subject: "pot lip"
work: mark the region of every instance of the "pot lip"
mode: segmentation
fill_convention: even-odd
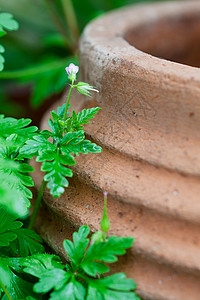
[[[149,22],[159,20],[163,18],[170,18],[183,16],[192,13],[200,17],[200,8],[199,1],[193,0],[185,1],[170,1],[159,3],[144,3],[136,5],[132,5],[119,9],[115,10],[97,18],[87,25],[83,33],[80,43],[80,53],[84,55],[88,51],[94,59],[100,59],[105,66],[109,63],[111,68],[121,68],[120,72],[123,73],[123,69],[133,72],[133,67],[136,68],[136,72],[140,70],[156,75],[158,73],[168,80],[168,79],[176,81],[178,83],[184,83],[188,81],[199,88],[200,78],[200,68],[187,65],[159,58],[144,52],[131,45],[125,40],[124,36],[129,30],[149,23]]]

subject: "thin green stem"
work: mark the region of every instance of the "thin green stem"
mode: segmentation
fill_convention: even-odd
[[[66,22],[68,26],[71,36],[75,48],[76,48],[79,38],[79,31],[78,24],[75,11],[71,0],[61,0],[65,17]]]
[[[103,211],[104,215],[108,216],[107,215],[107,193],[104,197],[104,210]]]
[[[37,216],[41,203],[41,202],[43,198],[44,191],[46,187],[47,182],[44,181],[44,178],[43,180],[40,187],[37,198],[35,202],[35,203],[32,215],[31,214],[31,218],[28,228],[31,229],[34,227],[34,226]]]
[[[51,0],[46,0],[46,3],[49,9],[49,11],[51,15],[53,21],[58,30],[63,37],[65,42],[66,47],[71,54],[73,54],[74,50],[70,42],[70,37],[69,37],[65,28],[57,12],[52,4]]]
[[[53,62],[26,69],[19,70],[15,71],[1,72],[0,75],[0,79],[12,79],[21,78],[25,77],[38,75],[42,73],[48,72],[50,70],[56,70],[61,68],[65,66],[69,60],[69,58],[65,58],[65,59],[54,61]]]
[[[102,231],[103,231],[103,236],[105,242],[107,235],[107,233],[108,229],[109,231],[110,224],[107,213],[107,192],[104,192],[104,206],[103,215],[102,219],[100,223]]]
[[[66,106],[63,119],[64,119],[65,122],[66,118],[68,110],[69,103],[72,91],[74,87],[73,83],[75,82],[73,80],[72,82],[68,96],[66,104]]]
[[[107,197],[108,196],[104,197],[104,205],[103,214],[103,218],[104,220],[107,219]],[[104,231],[103,234],[104,243],[106,241],[107,233],[107,231]]]
[[[13,300],[12,299],[8,291],[5,286],[0,279],[0,287],[2,288],[6,295],[9,300]]]

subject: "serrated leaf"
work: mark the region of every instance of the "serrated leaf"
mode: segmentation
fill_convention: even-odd
[[[53,289],[54,289],[58,290],[64,286],[71,276],[70,274],[61,269],[55,269],[57,268],[50,270],[43,271],[45,272],[40,276],[40,278],[39,282],[34,285],[34,291],[37,293],[46,293]]]
[[[83,130],[78,130],[80,131],[73,132],[69,132],[65,134],[61,142],[61,144],[63,147],[63,149],[67,148],[67,147],[70,141],[72,144],[76,144],[82,141],[85,137],[84,132]]]
[[[90,123],[91,122],[90,120],[94,118],[95,114],[101,109],[100,107],[96,107],[94,108],[84,109],[80,112],[76,113],[73,109],[72,116],[67,118],[63,125],[66,131],[78,131],[82,129],[84,124]]]
[[[94,118],[95,114],[99,113],[97,112],[102,108],[98,107],[94,107],[96,108],[83,109],[81,112],[77,113],[77,122],[82,125],[88,123],[90,123],[92,118]]]
[[[69,240],[64,240],[63,245],[64,248],[67,254],[69,255],[70,259],[74,264],[79,265],[83,259],[84,255],[85,255],[85,251],[88,245],[89,241],[90,240],[86,237],[89,235],[90,231],[89,227],[85,225],[86,226],[81,226],[78,231],[73,233],[73,243]]]
[[[107,288],[109,287],[110,289],[122,291],[127,291],[134,290],[136,287],[136,285],[132,279],[127,279],[125,274],[123,273],[116,273],[118,274],[114,274],[102,279],[99,281],[102,286],[106,286]]]
[[[56,152],[56,146],[48,141],[48,137],[41,134],[40,135],[34,136],[33,135],[32,139],[26,141],[26,143],[20,150],[20,155],[27,158],[31,158],[35,156],[37,156],[43,153],[43,151],[54,152],[52,153]]]
[[[25,118],[17,119],[9,117],[4,117],[4,115],[0,115],[0,136],[6,138],[13,134],[13,133],[17,135],[18,136],[18,140],[22,143],[24,143],[27,139],[32,138],[38,129],[36,126],[32,126],[26,127],[31,123],[31,119],[23,119]]]
[[[90,276],[96,276],[98,272],[100,274],[104,273],[106,268],[102,267],[98,264],[96,264],[96,261],[101,261],[104,266],[104,262],[111,263],[117,261],[117,256],[115,255],[121,255],[125,254],[127,248],[129,248],[132,246],[134,239],[129,237],[125,238],[121,237],[111,236],[104,242],[90,244],[90,246],[89,246],[84,260],[81,264],[81,266],[86,273]],[[107,268],[107,271],[109,271],[109,268]]]
[[[54,111],[51,112],[53,118],[53,116],[54,116],[53,120],[56,121],[59,119],[61,120],[63,119],[66,108],[66,103],[65,103],[61,106],[57,107],[57,111],[58,112]],[[70,103],[68,106],[68,110],[70,107]]]
[[[115,299],[122,300],[130,299],[137,300],[141,299],[132,291],[137,287],[132,279],[127,279],[125,273],[119,273],[100,279],[97,276],[97,270],[101,269],[101,274],[107,271],[107,268],[103,262],[116,261],[116,255],[120,255],[124,253],[127,248],[131,247],[133,240],[132,238],[126,238],[111,236],[107,240],[96,243],[91,243],[88,248],[89,241],[88,236],[90,232],[89,227],[85,225],[80,227],[78,231],[73,233],[73,242],[66,240],[63,243],[64,248],[70,259],[70,265],[63,266],[59,261],[57,266],[53,264],[52,265],[53,257],[45,254],[33,256],[30,260],[25,259],[21,264],[24,268],[25,272],[39,278],[39,282],[34,285],[34,291],[38,293],[47,293],[51,292],[50,297],[51,300],[65,299],[74,300],[81,300],[85,299],[90,300],[111,300]],[[85,273],[81,269],[83,267],[83,263],[87,264],[90,271]],[[91,266],[95,266],[93,274],[91,274]],[[101,247],[93,246],[101,244]],[[89,250],[89,255],[86,254]]]
[[[102,148],[101,147],[96,145],[95,143],[90,143],[92,142],[88,140],[84,140],[76,144],[73,144],[73,142],[69,142],[67,146],[68,150],[78,156],[80,152],[81,153],[85,154],[92,153],[100,153],[102,152]]]
[[[55,255],[45,254],[37,254],[30,257],[26,258],[24,258],[21,262],[21,264],[23,268],[24,272],[25,272],[34,276],[38,278],[42,277],[45,271],[47,270],[62,269],[64,268],[59,257]]]
[[[52,300],[58,300],[62,299],[69,300],[83,300],[85,297],[86,292],[85,289],[82,284],[74,280],[65,285],[62,289],[52,292],[50,298]]]
[[[0,136],[0,157],[7,158],[13,160],[14,160],[17,158],[19,151],[20,148],[23,143],[20,142],[17,135],[13,134],[6,138],[6,139]]]
[[[57,155],[56,157],[55,155],[55,160],[50,163],[48,162],[43,162],[41,169],[42,171],[46,171],[47,172],[45,176],[44,175],[44,180],[48,182],[47,186],[50,190],[50,194],[51,193],[53,197],[58,197],[64,192],[64,188],[62,187],[67,187],[69,183],[65,176],[70,177],[73,175],[72,171],[68,168],[62,165],[62,164],[66,164],[71,165],[75,163],[73,158],[69,155]]]
[[[132,279],[127,279],[125,274],[123,273],[117,273],[102,279],[96,280],[92,280],[90,281],[89,286],[87,300],[92,300],[101,299],[110,300],[116,299],[119,300],[140,300],[140,298],[133,292],[132,292],[136,287],[136,285]]]
[[[50,190],[51,194],[55,197],[59,197],[64,191],[64,187],[68,187],[68,180],[64,177],[72,177],[73,174],[71,170],[65,166],[70,166],[75,164],[74,157],[70,153],[62,154],[59,148],[59,145],[57,145],[48,141],[48,135],[42,135],[42,132],[40,135],[34,136],[32,140],[28,140],[25,144],[20,151],[21,155],[30,157],[32,156],[36,156],[36,161],[42,162],[41,170],[47,172],[44,176],[44,181],[48,182],[47,186]]]
[[[98,153],[102,152],[102,148],[94,143],[90,143],[92,142],[88,140],[85,140],[84,131],[82,130],[74,132],[69,132],[65,134],[61,142],[61,149],[63,153],[70,153],[70,152],[76,155],[78,155],[81,153],[85,154],[92,153]]]
[[[103,295],[97,288],[90,285],[89,284],[88,289],[87,298],[85,299],[90,300],[103,300],[105,299]]]

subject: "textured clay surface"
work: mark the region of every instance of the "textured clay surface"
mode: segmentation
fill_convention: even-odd
[[[45,202],[36,226],[44,239],[55,251],[64,257],[62,242],[64,238],[71,238],[73,231],[83,224],[88,224],[93,231],[98,229],[103,207],[102,191],[108,191],[108,211],[111,223],[110,234],[135,237],[134,245],[127,255],[119,260],[119,264],[113,266],[113,270],[124,271],[137,282],[137,293],[144,299],[159,300],[200,300],[200,68],[200,1],[166,2],[168,3],[133,6],[113,12],[90,23],[85,30],[80,45],[81,80],[93,85],[101,92],[90,101],[76,94],[72,100],[72,108],[78,110],[86,107],[99,106],[103,108],[91,124],[85,126],[87,137],[103,147],[103,152],[100,154],[77,157],[77,165],[73,168],[74,176],[70,181],[70,186],[59,199],[53,199],[47,189],[45,193]],[[38,186],[41,181],[41,175],[38,170],[33,177]],[[46,127],[49,114],[44,117],[42,128]]]

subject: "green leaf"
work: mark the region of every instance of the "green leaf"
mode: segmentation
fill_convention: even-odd
[[[75,145],[84,140],[85,137],[84,132],[85,131],[82,130],[74,132],[69,132],[65,134],[61,142],[61,144],[63,147],[63,149],[67,149],[68,146],[70,142]],[[68,152],[70,152],[69,150]]]
[[[26,296],[31,296],[34,298],[36,294],[33,291],[33,284],[21,278],[12,271],[12,270],[16,268],[19,269],[22,260],[21,258],[17,258],[1,257],[0,255],[0,277],[2,282],[6,287],[10,295],[13,300],[26,299]],[[0,294],[2,300],[7,300],[7,299],[6,295],[1,294],[3,292],[0,288]],[[39,296],[38,294],[36,299],[41,299],[41,298],[40,294]]]
[[[78,156],[80,152],[81,153],[85,154],[92,153],[100,153],[102,152],[102,148],[101,147],[96,145],[95,143],[90,143],[92,142],[88,140],[84,140],[78,143],[79,144],[75,144],[72,142],[68,143],[67,147],[69,151],[73,153]]]
[[[98,107],[94,107],[96,108],[83,109],[81,112],[77,113],[77,120],[80,124],[84,124],[92,122],[88,120],[94,118],[95,114],[99,113],[97,112],[102,108]]]
[[[9,117],[4,117],[4,115],[0,115],[0,136],[6,138],[13,134],[13,133],[17,135],[20,142],[23,143],[28,139],[32,138],[38,129],[36,126],[32,126],[26,127],[31,123],[31,119],[23,119],[25,118],[17,119]]]
[[[83,109],[82,111],[77,113],[73,110],[72,115],[72,116],[67,118],[65,122],[64,121],[66,131],[78,131],[82,129],[84,124],[86,124],[91,122],[90,119],[93,119],[95,115],[101,109],[100,107],[96,107],[96,108]]]
[[[21,229],[16,229],[12,231],[17,237],[17,239],[12,242],[11,245],[12,251],[17,255],[24,256],[33,255],[37,253],[44,253],[44,251],[45,251],[43,246],[41,243],[43,242],[40,236],[37,234],[32,230],[25,228],[19,228]]]
[[[44,252],[44,247],[39,243],[42,243],[42,240],[39,235],[38,235],[33,231],[28,229],[22,228],[23,224],[22,222],[18,221],[16,221],[16,216],[11,215],[5,207],[1,206],[0,207],[0,247],[8,246],[7,251],[17,256],[27,256],[30,254],[32,254]]]
[[[17,30],[19,26],[18,25],[17,21],[14,20],[12,15],[8,13],[1,13],[0,11],[0,37],[4,36],[6,33],[5,29],[10,31],[13,30]],[[0,56],[0,70],[1,72],[4,68],[4,64],[5,60],[1,53]],[[4,46],[0,45],[0,53],[6,52],[5,51]]]
[[[84,287],[74,278],[74,274],[70,272],[63,271],[64,266],[61,263],[58,257],[45,254],[43,255],[36,255],[31,257],[30,259],[26,258],[20,264],[25,268],[23,270],[27,273],[39,278],[39,282],[34,285],[34,291],[38,293],[46,293],[54,289],[54,292],[51,293],[50,299],[60,299],[81,300],[85,299],[86,292]],[[84,232],[81,233],[84,235]]]
[[[31,177],[23,174],[34,169],[26,164],[13,161],[10,159],[6,159],[0,158],[0,178],[3,189],[2,193],[7,195],[6,198],[2,197],[0,199],[0,204],[6,206],[10,212],[12,212],[20,216],[25,216],[28,212],[28,208],[30,207],[30,203],[29,199],[32,198],[32,192],[26,187],[34,185],[33,181]],[[1,189],[0,192],[1,194]]]
[[[1,182],[0,189],[0,204],[5,206],[8,210],[9,212],[20,216],[23,215],[27,214],[27,206],[25,209],[20,206],[22,206],[21,203],[18,202],[18,198],[15,194],[15,198],[13,200],[13,193],[12,191],[6,182]],[[0,179],[1,181],[1,177],[0,175]],[[16,202],[17,200],[17,204]]]
[[[71,281],[62,288],[62,289],[52,292],[50,298],[52,300],[58,300],[62,299],[69,300],[83,300],[85,297],[86,292],[85,289],[82,284],[74,280],[72,281]]]
[[[132,279],[127,279],[125,274],[123,273],[119,273],[112,275],[102,279],[96,280],[90,280],[89,286],[88,289],[88,293],[87,300],[94,300],[98,299],[113,300],[113,299],[120,300],[140,300],[140,298],[133,292],[132,292],[136,287],[136,285]]]
[[[40,277],[40,278],[39,282],[34,285],[34,291],[37,293],[46,293],[53,289],[53,288],[57,290],[63,287],[69,279],[70,278],[70,274],[61,269],[55,269],[57,268],[50,270],[43,271],[45,272]]]
[[[78,231],[73,233],[73,243],[69,240],[64,240],[63,245],[66,252],[69,256],[71,261],[76,265],[79,265],[83,259],[85,254],[85,251],[88,245],[89,241],[90,240],[86,237],[89,235],[90,231],[89,227],[85,225],[86,226],[81,226]]]
[[[59,197],[64,191],[64,187],[67,187],[69,185],[68,180],[64,177],[72,177],[73,173],[70,169],[65,166],[70,166],[75,164],[74,157],[68,152],[63,154],[60,150],[59,142],[58,142],[60,138],[56,136],[56,137],[52,136],[54,142],[52,143],[48,141],[48,135],[44,135],[41,133],[40,135],[34,136],[32,140],[28,140],[24,146],[20,150],[20,155],[29,158],[36,155],[36,161],[43,162],[42,167],[41,165],[41,170],[45,172],[44,180],[48,182],[47,187],[50,189],[50,193],[55,197]]]
[[[41,169],[42,171],[46,171],[46,175],[44,176],[44,180],[48,182],[47,186],[50,190],[50,194],[51,193],[53,197],[59,197],[64,191],[64,187],[68,187],[69,184],[67,178],[66,180],[65,176],[70,177],[72,177],[73,174],[71,170],[63,165],[70,165],[75,164],[74,158],[69,154],[68,155],[64,155],[58,154],[59,155],[55,155],[54,161],[50,162],[52,163],[47,162],[43,162]],[[39,159],[40,161],[48,159],[46,156],[40,156]]]
[[[133,291],[136,287],[136,285],[132,279],[127,279],[125,273],[120,273],[99,279],[96,273],[103,273],[110,269],[104,265],[104,262],[112,262],[117,260],[116,255],[124,254],[126,249],[132,246],[133,240],[132,238],[126,238],[111,236],[107,240],[96,243],[93,240],[89,246],[88,236],[90,232],[89,227],[85,225],[80,227],[78,231],[73,233],[73,243],[69,240],[64,240],[63,245],[70,259],[70,265],[63,266],[56,256],[52,256],[47,254],[34,255],[29,259],[25,258],[21,263],[26,273],[27,273],[40,279],[34,286],[34,291],[43,294],[51,292],[50,297],[51,300],[65,299],[74,300],[81,300],[85,299],[90,300],[111,300],[115,299],[122,300],[130,299],[137,300],[141,300]],[[86,265],[87,265],[89,272],[84,270]]]
[[[36,254],[32,256],[25,258],[21,261],[21,266],[23,267],[23,271],[34,276],[38,278],[41,278],[46,271],[47,270],[59,269],[63,269],[64,267],[61,262],[61,260],[58,256],[54,255],[46,254]]]
[[[21,144],[18,139],[18,136],[15,134],[13,134],[6,138],[6,139],[0,136],[0,157],[6,158],[10,159],[15,160],[18,155]]]
[[[104,263],[104,262],[108,263],[112,263],[118,260],[116,255],[122,255],[126,253],[126,249],[131,247],[133,243],[134,239],[130,237],[125,238],[121,237],[111,236],[105,241],[101,241],[97,243],[91,243],[88,248],[89,240],[87,237],[90,231],[88,226],[81,226],[78,232],[73,233],[73,243],[69,240],[64,240],[63,244],[64,248],[68,255],[70,259],[73,266],[80,266],[84,271],[86,273],[90,276],[97,276],[98,273],[102,274],[109,271],[109,269]]]
[[[57,113],[56,111],[52,111],[53,113],[57,115],[60,119],[63,119],[66,107],[66,103],[65,103],[61,106],[57,107]],[[68,110],[70,107],[70,103],[68,106]]]
[[[9,246],[11,241],[15,240],[17,237],[17,235],[12,231],[18,229],[24,224],[22,222],[16,221],[16,217],[15,217],[10,214],[8,214],[8,212],[6,208],[2,206],[0,206],[0,247],[5,246]]]
[[[70,132],[66,133],[61,142],[61,150],[66,154],[71,152],[72,153],[76,155],[79,155],[79,153],[85,153],[83,154],[94,153],[98,153],[102,152],[102,148],[94,143],[90,143],[92,142],[88,140],[85,140],[84,131],[82,130],[81,130],[74,132]]]
[[[19,26],[18,22],[13,19],[13,15],[9,13],[0,13],[0,32],[4,31],[3,30],[4,27],[5,29],[10,31],[14,30],[18,30]]]
[[[32,139],[26,141],[26,143],[20,150],[20,155],[27,158],[31,158],[35,156],[40,156],[40,152],[41,154],[44,150],[45,151],[53,153],[56,152],[56,146],[48,141],[48,136],[45,136],[41,134],[36,136],[35,137],[34,135]]]
[[[90,276],[95,276],[99,273],[102,274],[105,272],[109,271],[109,268],[103,262],[112,263],[118,260],[116,255],[122,255],[126,253],[125,249],[129,248],[132,246],[134,239],[130,237],[125,238],[121,237],[111,236],[104,242],[90,244],[86,253],[84,260],[81,264],[82,269]]]
[[[125,274],[123,273],[118,273],[99,280],[100,285],[115,290],[124,291],[128,291],[133,290],[136,288],[136,284],[134,283],[132,279],[127,279]]]

